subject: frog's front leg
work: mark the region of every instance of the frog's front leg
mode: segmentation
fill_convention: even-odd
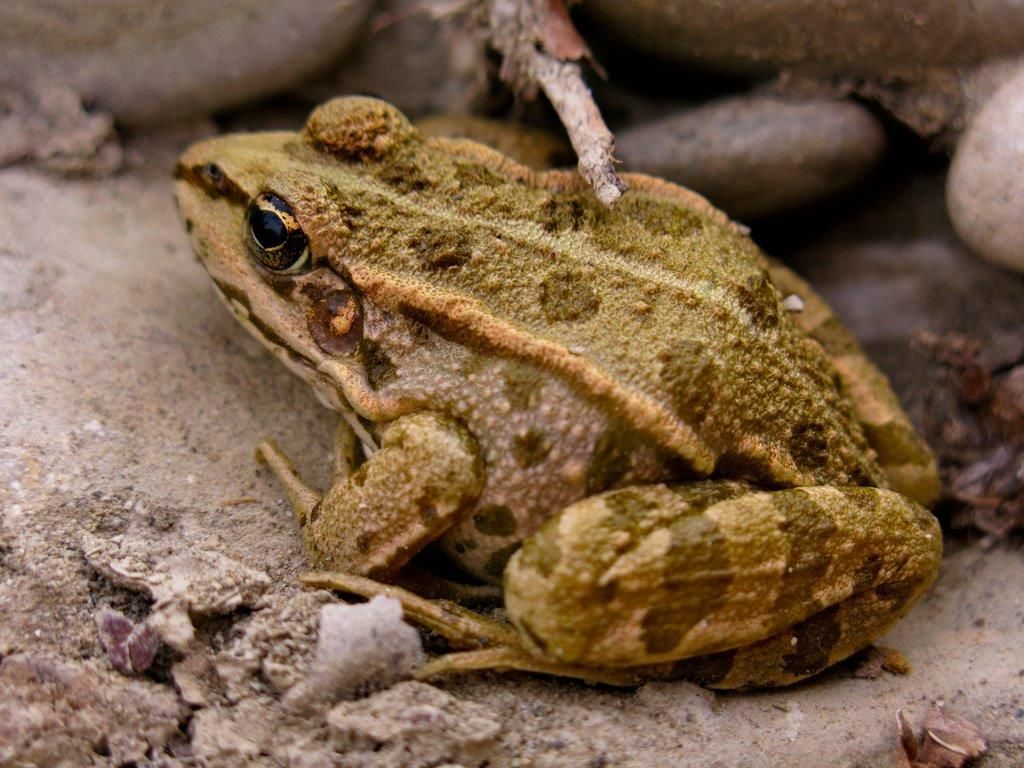
[[[379,449],[357,469],[352,469],[353,439],[342,426],[336,439],[333,486],[322,496],[303,482],[289,460],[272,441],[262,441],[257,449],[257,458],[268,465],[282,482],[302,529],[305,548],[314,567],[380,578],[392,577],[415,554],[468,512],[482,490],[484,479],[483,463],[475,440],[462,424],[440,414],[421,410],[389,422],[382,430]]]
[[[789,684],[845,658],[882,634],[909,609],[936,577],[941,556],[941,534],[936,520],[919,505],[894,492],[874,488],[822,486],[763,492],[738,483],[709,481],[672,487],[661,485],[617,490],[574,503],[527,541],[506,567],[505,596],[510,617],[530,648],[547,658],[590,666],[624,667],[690,659],[679,668],[718,688],[753,687]]]

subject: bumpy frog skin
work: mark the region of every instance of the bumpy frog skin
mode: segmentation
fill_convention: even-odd
[[[906,612],[936,577],[942,549],[938,524],[925,509],[939,490],[934,459],[910,425],[884,379],[819,297],[785,267],[769,262],[738,227],[696,194],[654,178],[625,174],[630,190],[614,208],[604,208],[573,172],[530,170],[468,139],[424,138],[397,110],[379,100],[345,97],[318,107],[302,132],[231,135],[196,144],[182,156],[177,173],[177,200],[195,249],[225,301],[246,327],[341,414],[332,486],[322,495],[307,486],[272,442],[261,443],[259,455],[285,483],[313,566],[336,572],[307,579],[361,594],[391,593],[403,600],[408,614],[471,650],[435,660],[428,671],[512,666],[617,683],[679,675],[723,689],[787,684],[817,672],[871,642]],[[406,579],[423,549],[484,582],[502,585],[511,626],[380,583]],[[791,294],[803,301],[799,312],[782,305]]]

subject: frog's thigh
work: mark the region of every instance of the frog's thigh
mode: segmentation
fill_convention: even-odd
[[[531,647],[548,657],[579,665],[626,666],[670,661],[755,644],[782,632],[785,648],[761,669],[757,680],[744,679],[736,685],[790,682],[840,660],[881,634],[914,603],[936,576],[941,553],[941,536],[936,519],[916,504],[894,492],[871,488],[823,486],[760,493],[738,483],[711,481],[685,485],[636,487],[609,492],[571,505],[534,535],[510,561],[506,571],[506,602],[511,619]]]
[[[384,578],[392,575],[424,546],[457,521],[472,506],[482,489],[483,473],[477,445],[465,428],[440,414],[419,411],[391,422],[381,434],[381,448],[351,474],[342,466],[336,467],[334,484],[312,510],[303,528],[303,538],[313,567]]]
[[[769,270],[773,282],[784,295],[796,294],[803,301],[803,310],[794,314],[794,319],[805,332],[822,346],[839,373],[843,392],[853,405],[855,415],[865,431],[866,438],[874,450],[892,488],[926,506],[931,506],[938,497],[941,486],[935,457],[914,428],[901,406],[886,377],[868,358],[853,335],[834,314],[828,304],[801,278],[779,262],[770,259]]]

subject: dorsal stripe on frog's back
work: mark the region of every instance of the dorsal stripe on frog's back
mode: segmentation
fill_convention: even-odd
[[[658,442],[688,461],[695,475],[709,475],[714,467],[715,455],[687,424],[681,422],[659,403],[646,398],[639,400],[585,358],[573,354],[566,348],[523,331],[485,311],[478,300],[426,290],[422,286],[395,279],[386,273],[364,265],[352,265],[349,270],[352,281],[370,299],[412,317],[443,337],[460,342],[481,346],[497,352],[529,361],[547,370],[574,380],[597,398],[615,404],[623,415],[639,429],[649,432]]]

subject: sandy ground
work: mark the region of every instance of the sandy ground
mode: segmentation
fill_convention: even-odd
[[[165,650],[148,674],[132,680],[113,672],[98,639],[93,613],[109,605],[141,619],[148,602],[95,574],[83,557],[83,533],[105,540],[155,542],[154,556],[183,549],[215,551],[268,575],[272,584],[261,603],[197,623],[199,655],[230,649],[262,618],[273,625],[282,604],[302,605],[292,577],[305,566],[299,538],[276,484],[253,463],[252,447],[271,434],[314,479],[325,471],[332,420],[306,389],[258,346],[216,300],[204,272],[192,256],[174,210],[168,171],[186,136],[167,134],[130,147],[136,167],[118,177],[99,181],[66,181],[16,168],[0,172],[0,327],[5,353],[0,361],[0,505],[0,688],[0,766],[106,764],[409,765],[418,763],[408,752],[337,745],[322,725],[281,716],[273,682],[255,675],[241,693],[210,685],[183,704],[172,682],[171,657]],[[630,692],[524,676],[483,675],[438,684],[459,700],[480,704],[475,715],[501,726],[486,744],[455,746],[437,760],[496,766],[890,766],[896,745],[895,712],[902,707],[916,724],[937,700],[979,725],[991,745],[983,766],[1017,766],[1024,760],[1024,556],[1010,544],[991,549],[951,540],[938,585],[883,642],[901,650],[914,666],[910,675],[858,679],[848,666],[792,689],[753,695],[713,695],[687,684],[650,684]],[[1020,309],[1024,284],[970,260],[941,226],[921,225],[885,249],[882,236],[858,225],[839,232],[822,251],[838,263],[865,264],[887,250],[905,280],[966,264]],[[814,270],[859,331],[885,352],[883,364],[899,365],[906,337],[883,327],[891,314],[870,310],[820,264]],[[911,323],[933,321],[932,309],[912,312],[913,291],[895,297]],[[300,651],[282,661],[284,680],[300,675],[306,658]],[[912,388],[914,375],[905,369],[895,371],[898,385]],[[383,717],[403,717],[400,694]],[[965,301],[987,302],[974,283]],[[942,200],[932,179],[925,198]]]

